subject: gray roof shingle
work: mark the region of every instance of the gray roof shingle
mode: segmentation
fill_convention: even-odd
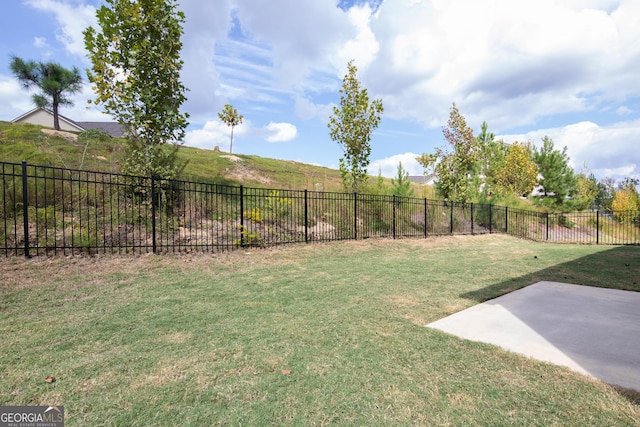
[[[123,137],[125,133],[123,127],[119,123],[115,122],[74,122],[79,126],[86,130],[95,129],[102,130],[108,134],[113,137]]]

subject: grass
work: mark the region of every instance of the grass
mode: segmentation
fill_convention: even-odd
[[[541,244],[492,235],[414,240],[374,240],[291,247],[205,256],[86,257],[24,260],[12,258],[0,261],[0,405],[65,405],[67,425],[517,425],[539,426],[562,425],[636,426],[640,417],[639,394],[596,381],[564,368],[522,357],[489,345],[467,341],[424,327],[428,323],[480,302],[543,279],[640,291],[640,248]],[[49,374],[57,379],[53,384],[43,381]]]

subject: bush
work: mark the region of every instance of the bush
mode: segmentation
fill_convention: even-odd
[[[575,227],[576,224],[564,215],[560,214],[558,217],[558,223],[559,225],[567,228],[571,228]]]
[[[87,141],[96,140],[102,142],[109,141],[112,137],[108,133],[101,129],[90,129],[82,132],[78,134],[78,139],[83,142]]]
[[[260,234],[257,232],[250,230],[245,226],[239,225],[240,232],[241,236],[240,240],[236,241],[235,244],[245,247],[246,246],[257,246],[261,247],[264,246],[264,242]]]
[[[279,190],[271,190],[269,194],[265,199],[266,201],[264,211],[265,211],[264,218],[268,217],[274,222],[276,222],[288,218],[291,212],[292,200],[286,197],[281,197]]]
[[[260,208],[258,207],[254,207],[254,208],[250,210],[243,213],[245,219],[249,220],[253,222],[258,223],[262,222],[263,218],[261,217]]]
[[[28,206],[28,216],[30,222],[37,225],[38,232],[41,233],[48,229],[55,229],[56,225],[55,220],[62,217],[61,213],[56,213],[54,206],[49,206],[42,208],[37,208],[33,206]]]

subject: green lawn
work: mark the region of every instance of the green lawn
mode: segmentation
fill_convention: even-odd
[[[25,260],[13,258],[0,261],[0,405],[64,405],[67,426],[84,425],[398,425],[631,426],[640,423],[640,394],[607,385],[560,367],[528,359],[485,344],[465,341],[423,326],[428,323],[485,300],[543,279],[640,291],[640,247],[604,247],[534,243],[491,234],[487,236],[431,238],[424,240],[377,240],[293,246],[216,255],[71,258]],[[43,381],[48,375],[57,378],[52,384]]]

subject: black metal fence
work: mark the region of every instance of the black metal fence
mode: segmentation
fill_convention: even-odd
[[[523,238],[545,241],[602,244],[640,244],[639,213],[586,212],[567,214],[544,214],[491,205],[461,204],[424,199],[382,195],[252,188],[183,181],[172,181],[107,173],[0,162],[0,253],[6,255],[70,255],[82,253],[215,252],[243,247],[371,238],[415,238],[440,235],[464,234],[507,233]]]

